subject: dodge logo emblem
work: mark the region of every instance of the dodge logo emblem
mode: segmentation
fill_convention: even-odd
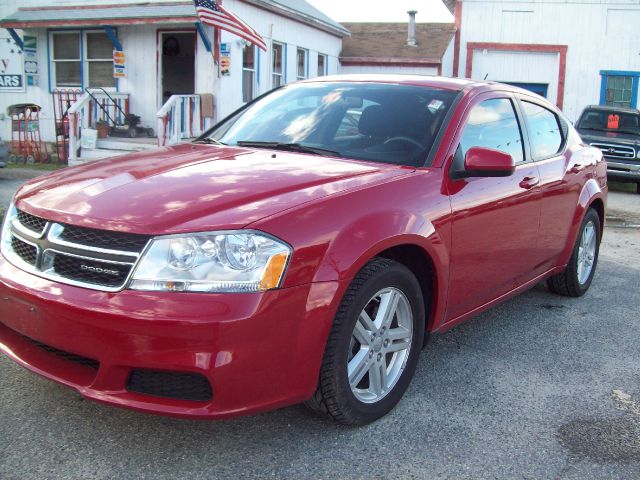
[[[81,264],[80,268],[85,271],[87,271],[95,273],[111,275],[115,276],[119,275],[120,271],[114,270]]]

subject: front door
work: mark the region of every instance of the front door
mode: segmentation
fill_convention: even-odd
[[[196,36],[195,31],[160,31],[159,36],[159,54],[160,62],[159,89],[160,107],[173,95],[189,95],[195,93],[195,70]]]
[[[540,216],[540,194],[537,166],[527,159],[528,150],[523,141],[523,130],[518,119],[513,98],[484,96],[477,100],[474,106],[469,109],[462,127],[454,160],[457,168],[464,163],[464,155],[469,148],[476,146],[491,148],[509,153],[517,164],[514,175],[499,178],[479,177],[456,180],[449,183],[452,212],[452,239],[448,312],[446,321],[451,321],[510,291],[533,277],[532,271],[537,262],[536,247]]]

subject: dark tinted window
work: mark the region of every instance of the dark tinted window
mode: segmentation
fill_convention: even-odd
[[[524,158],[522,136],[512,103],[507,99],[490,99],[482,102],[471,109],[460,143],[460,152],[463,159],[468,149],[476,146],[496,149],[510,154],[516,163],[522,162]]]
[[[290,144],[332,151],[343,157],[413,166],[423,166],[447,112],[456,96],[455,92],[426,87],[376,83],[355,83],[319,82],[291,85],[265,96],[234,116],[228,118],[208,133],[210,137],[226,144],[233,145],[259,142]]]
[[[630,113],[611,110],[586,110],[582,115],[579,123],[578,128],[582,130],[607,131],[615,132],[619,133],[640,134],[640,115]]]
[[[528,130],[531,143],[532,153],[535,158],[543,158],[558,153],[562,145],[562,135],[559,126],[558,120],[555,114],[549,110],[536,104],[524,101],[522,103],[524,114],[527,119]]]

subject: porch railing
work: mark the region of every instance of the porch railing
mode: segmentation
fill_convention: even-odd
[[[199,136],[203,131],[204,125],[201,110],[200,95],[172,95],[157,113],[158,125],[158,146],[173,145],[178,143],[184,139]]]
[[[98,121],[102,121],[112,126],[124,123],[123,112],[126,114],[129,110],[129,94],[120,92],[108,93],[115,100],[112,101],[103,93],[92,91],[92,94],[96,101],[86,92],[69,108],[67,113],[69,121],[69,163],[78,160],[78,147],[82,128],[94,128]]]

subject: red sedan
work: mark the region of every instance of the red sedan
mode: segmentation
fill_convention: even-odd
[[[578,297],[588,290],[596,268],[606,200],[606,165],[600,151],[585,144],[559,110],[537,95],[501,84],[415,76],[342,76],[308,81],[280,88],[244,106],[193,143],[110,159],[52,173],[22,186],[6,214],[2,234],[0,269],[0,350],[26,368],[76,389],[86,398],[143,411],[188,417],[219,418],[261,411],[304,402],[316,411],[344,424],[367,424],[396,406],[410,382],[427,335],[445,330],[545,279],[552,293]]]

